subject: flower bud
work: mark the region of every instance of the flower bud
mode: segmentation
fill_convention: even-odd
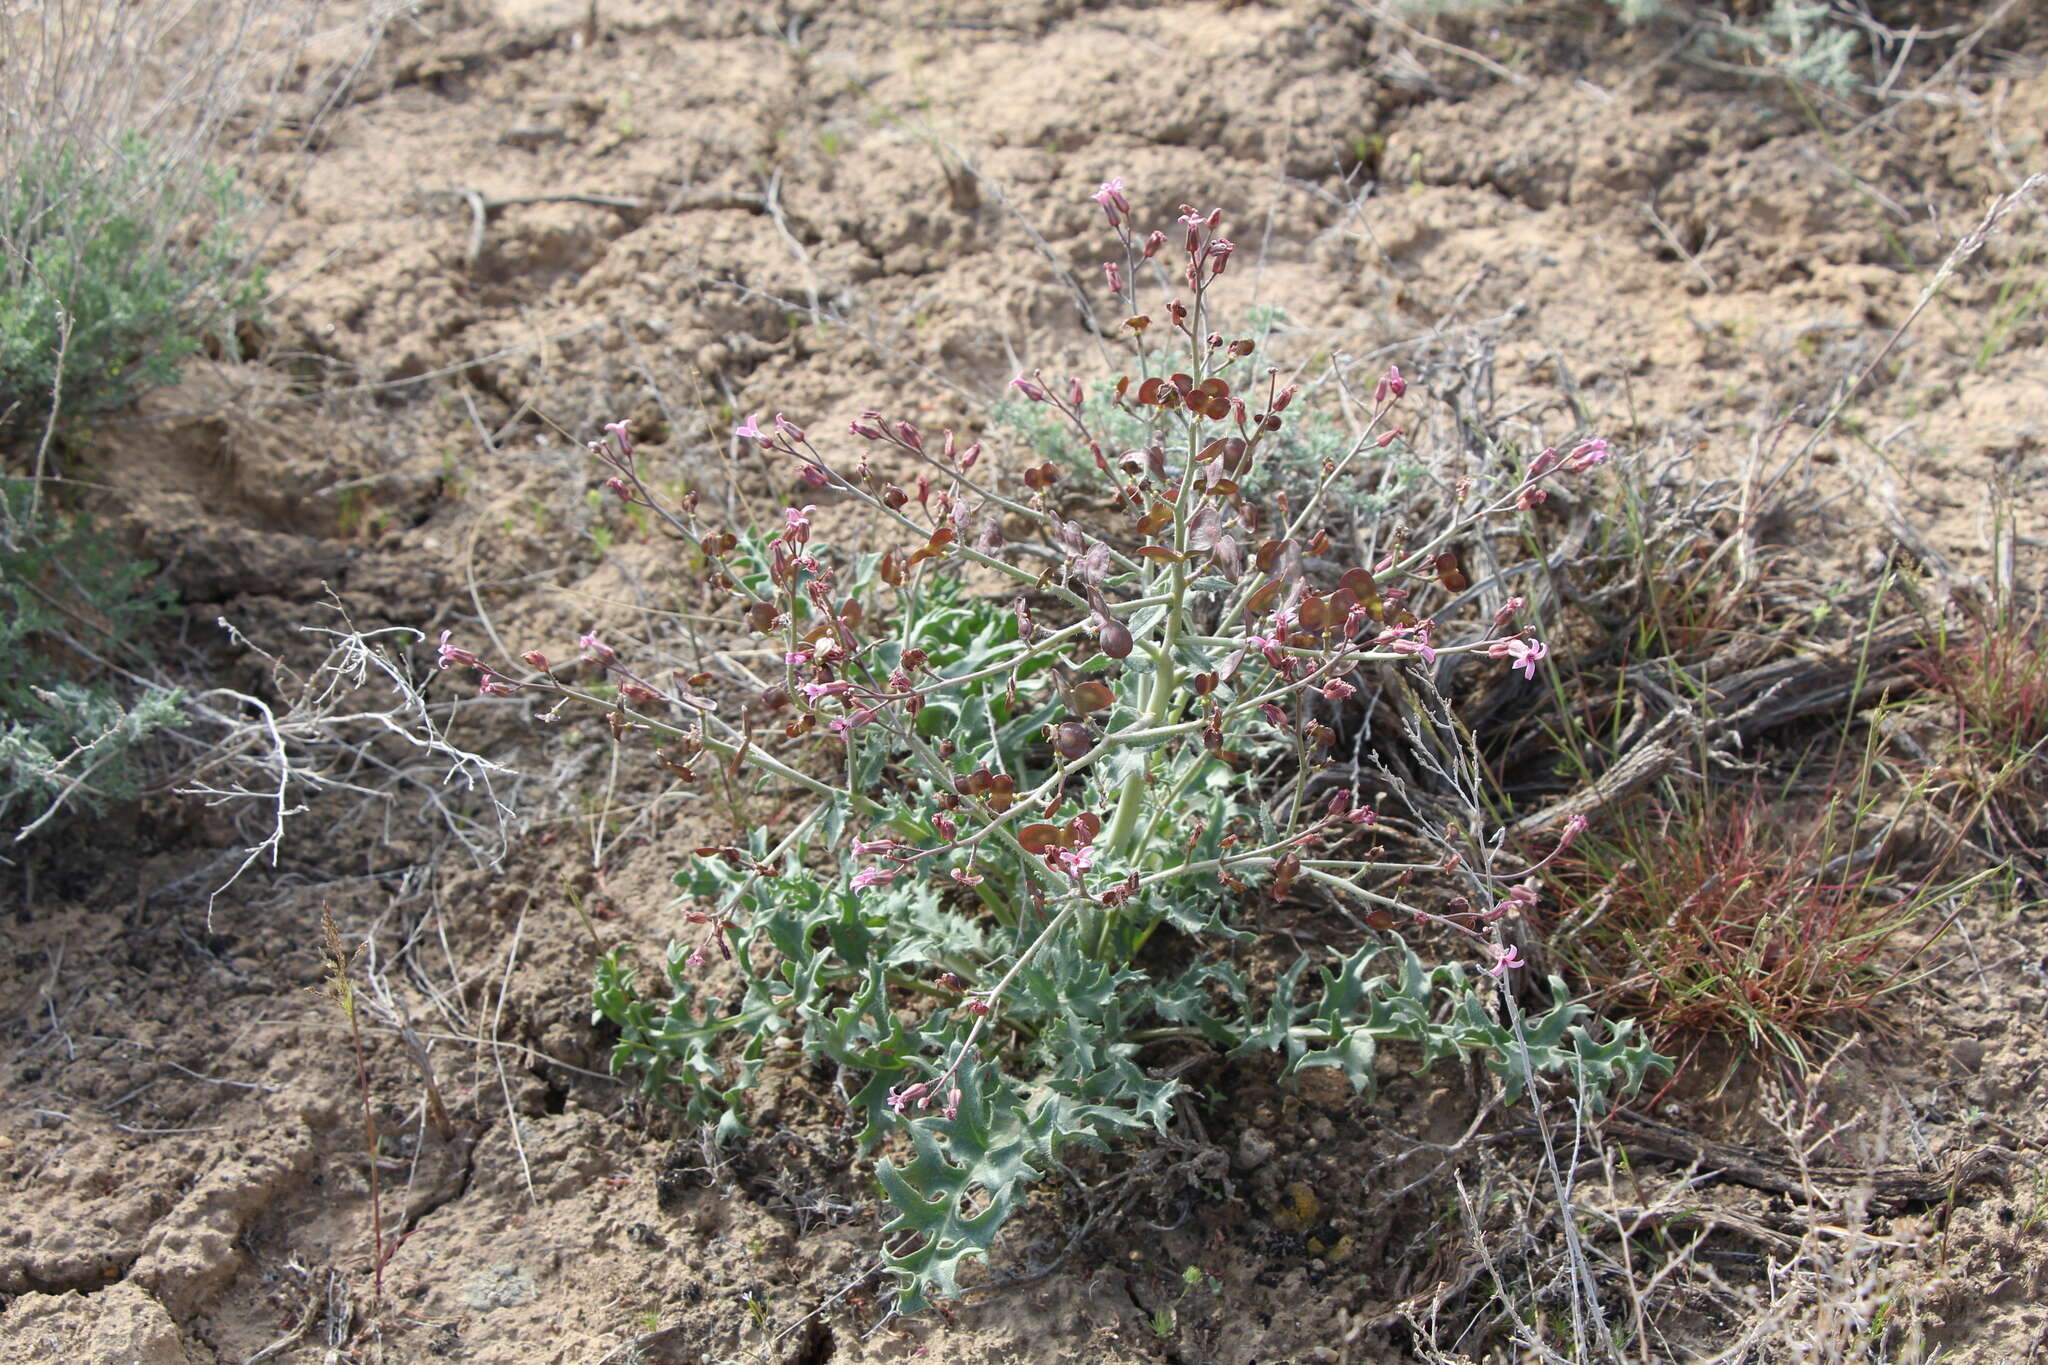
[[[1163,231],[1155,230],[1148,234],[1143,251],[1143,259],[1150,260],[1165,246],[1167,239]]]
[[[1103,267],[1109,290],[1113,295],[1121,295],[1123,291],[1123,283],[1120,265],[1114,262],[1104,262]]]
[[[899,421],[895,428],[895,433],[898,439],[905,445],[914,450],[922,450],[923,440],[920,432],[914,425],[907,421]]]
[[[537,650],[524,653],[521,657],[529,666],[540,672],[550,672],[549,662],[544,654]]]
[[[1046,394],[1042,387],[1026,376],[1020,375],[1012,381],[1012,386],[1021,392],[1030,402],[1046,402]]]

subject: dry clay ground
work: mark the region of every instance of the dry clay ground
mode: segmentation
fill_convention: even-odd
[[[250,172],[287,203],[265,251],[280,293],[254,363],[202,366],[83,456],[128,534],[180,588],[188,619],[169,653],[194,675],[265,689],[270,666],[222,637],[217,617],[293,661],[342,602],[353,619],[561,653],[593,624],[625,643],[674,628],[638,609],[690,603],[661,545],[585,499],[595,480],[577,442],[630,415],[656,473],[758,517],[795,495],[793,479],[733,450],[732,414],[776,409],[827,433],[868,405],[969,426],[1022,362],[1090,361],[1081,311],[1099,305],[1097,181],[1123,176],[1147,224],[1187,202],[1223,205],[1243,249],[1234,303],[1280,306],[1294,360],[1348,353],[1360,372],[1491,347],[1500,409],[1536,433],[1591,425],[1627,449],[1693,448],[1715,470],[1797,446],[1838,382],[1873,356],[1953,243],[2044,157],[2048,24],[2018,4],[1944,69],[1982,6],[1892,7],[1894,22],[1964,25],[1911,57],[1888,100],[1850,111],[1684,65],[1667,30],[1625,33],[1577,8],[1419,34],[1340,5],[601,2],[593,29],[581,0],[432,1],[393,12],[332,6],[335,48],[378,40],[306,155],[283,145]],[[1471,1276],[1444,1183],[1408,1192],[1407,1140],[1454,1138],[1467,1112],[1457,1074],[1397,1079],[1369,1106],[1338,1085],[1275,1089],[1260,1066],[1210,1067],[1198,1121],[1051,1274],[973,1295],[944,1316],[881,1325],[869,1192],[818,1084],[798,1067],[773,1070],[754,1139],[721,1156],[681,1141],[605,1072],[606,1043],[586,1017],[593,940],[657,946],[678,927],[668,882],[702,820],[591,730],[545,743],[504,703],[459,712],[455,737],[526,770],[498,787],[532,818],[499,868],[476,867],[416,792],[321,800],[289,832],[280,861],[206,906],[244,829],[175,797],[52,841],[1,918],[0,1361],[560,1361],[735,1360],[1380,1361],[1410,1358],[1435,1290]],[[1852,1051],[1831,1082],[1832,1163],[1938,1166],[1990,1142],[2020,1154],[2019,1174],[1878,1224],[1904,1303],[1955,1362],[2019,1362],[2048,1349],[2048,1235],[2037,1221],[2047,998],[2040,913],[1987,903],[1967,910],[1953,959],[1880,1047]],[[2048,479],[2040,227],[2024,217],[1961,271],[1850,410],[1861,439],[1835,433],[1793,475],[1814,560],[1853,583],[1898,549],[1962,578],[1985,572],[1993,474],[2017,483],[2020,580],[2038,582]],[[325,906],[427,1052],[455,1120],[452,1138],[427,1121],[421,1067],[388,1026],[368,1035],[387,1229],[405,1234],[371,1311],[366,1165],[348,1034],[317,993]],[[1771,1296],[1760,1242],[1734,1240],[1673,1344],[1705,1348]],[[1053,1261],[1088,1206],[1056,1177],[994,1270],[1002,1278]],[[1719,1100],[1677,1094],[1661,1113],[1702,1135],[1770,1144],[1750,1086]],[[1164,1317],[1191,1265],[1216,1279]]]

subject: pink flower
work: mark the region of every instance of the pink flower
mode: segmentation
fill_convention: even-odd
[[[1574,814],[1567,819],[1560,833],[1556,851],[1561,852],[1568,848],[1571,844],[1589,825],[1588,818],[1581,814]]]
[[[1130,205],[1124,193],[1124,182],[1119,178],[1112,178],[1101,185],[1097,192],[1090,197],[1104,209],[1109,223],[1112,227],[1118,226],[1130,211]]]
[[[1564,461],[1564,468],[1571,473],[1584,472],[1607,462],[1612,454],[1605,439],[1593,438],[1576,446]]]
[[[1321,687],[1321,694],[1327,699],[1334,702],[1340,702],[1348,699],[1356,694],[1357,688],[1353,685],[1340,679],[1332,679]]]
[[[1526,604],[1524,598],[1520,596],[1510,596],[1496,613],[1494,619],[1495,626],[1503,626],[1516,615]]]
[[[865,841],[858,839],[853,840],[853,851],[858,856],[871,856],[890,853],[901,846],[899,841],[890,836],[874,841]]]
[[[908,1107],[915,1105],[921,1108],[928,1103],[928,1086],[924,1083],[916,1083],[911,1085],[891,1090],[886,1101],[888,1107],[896,1114],[902,1115]]]
[[[1511,671],[1522,671],[1525,677],[1531,680],[1535,679],[1536,665],[1549,654],[1547,645],[1539,641],[1525,641],[1517,636],[1493,641],[1488,647],[1488,657],[1509,659]]]
[[[1289,661],[1284,653],[1282,641],[1278,638],[1255,635],[1247,636],[1246,643],[1248,647],[1258,649],[1270,665],[1277,669],[1284,668]]]
[[[868,868],[856,874],[850,883],[854,889],[864,889],[888,884],[899,876],[901,869],[895,868]]]
[[[1426,641],[1418,640],[1397,639],[1386,645],[1391,651],[1398,654],[1419,656],[1426,665],[1433,665],[1437,658],[1436,652]]]
[[[629,422],[622,420],[606,424],[602,428],[615,439],[623,457],[630,460],[635,448],[630,435]]]
[[[474,652],[451,645],[452,630],[444,630],[441,634],[437,656],[439,668],[445,670],[453,666],[482,667],[481,662]]]
[[[1485,970],[1487,974],[1497,980],[1503,979],[1507,971],[1527,965],[1520,955],[1517,948],[1513,945],[1499,946],[1487,945],[1495,960]]]
[[[792,507],[786,509],[786,524],[781,540],[793,546],[802,546],[808,541],[811,527],[810,514],[816,511],[816,505],[806,505],[800,509]]]
[[[877,713],[876,708],[861,708],[845,716],[832,719],[828,723],[828,729],[836,734],[843,735],[872,721]]]
[[[805,683],[802,688],[807,699],[814,702],[824,697],[844,695],[851,691],[852,683],[842,680],[837,680],[826,683]]]
[[[1487,922],[1493,922],[1511,913],[1524,912],[1535,907],[1538,897],[1536,889],[1529,883],[1521,883],[1510,889],[1506,897],[1481,917]]]
[[[616,659],[616,651],[603,643],[590,632],[578,637],[578,644],[586,660],[608,665]]]
[[[1405,379],[1400,373],[1397,366],[1390,365],[1376,385],[1374,399],[1376,405],[1385,402],[1389,397],[1398,400],[1405,395],[1407,384]]]
[[[1204,252],[1211,263],[1212,278],[1219,276],[1224,272],[1229,258],[1236,248],[1234,243],[1225,238],[1213,238]]]
[[[765,449],[770,447],[771,441],[759,426],[759,413],[754,413],[747,418],[746,422],[735,428],[733,435],[739,439],[753,441]]]

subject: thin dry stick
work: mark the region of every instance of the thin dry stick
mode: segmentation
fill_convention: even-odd
[[[60,307],[57,311],[59,342],[54,362],[50,408],[36,454],[29,491],[28,524],[33,527],[40,510],[40,497],[48,466],[48,456],[57,428],[62,407],[63,383],[72,332],[73,318],[69,311]]]
[[[1875,355],[1842,391],[1794,457],[1795,462],[1808,456],[1832,426],[1846,406],[1965,261],[1977,253],[2002,224],[2004,219],[2023,203],[2031,203],[2034,193],[2048,184],[2048,172],[2036,172],[2013,190],[1996,198],[1978,225],[1959,240],[1920,294],[1916,304]]]
[[[506,965],[501,982],[492,1023],[490,1043],[506,1106],[508,1127],[512,1143],[521,1166],[523,1180],[531,1203],[537,1204],[531,1170],[520,1129],[519,1116],[512,1096],[499,1038],[511,976],[522,939],[525,916],[533,898],[531,890],[522,906],[508,950]]]
[[[354,988],[351,976],[353,956],[345,950],[330,908],[322,906],[323,951],[329,965],[327,993],[342,1012],[349,1025],[363,1115],[365,1144],[372,1218],[372,1246],[370,1259],[373,1278],[373,1313],[381,1309],[381,1271],[386,1258],[382,1222],[378,1137]]]
[[[1531,79],[1482,54],[1428,34],[1408,24],[1395,15],[1383,4],[1361,7],[1375,19],[1409,38],[1426,46],[1470,62],[1498,77],[1525,90],[1535,84]]]

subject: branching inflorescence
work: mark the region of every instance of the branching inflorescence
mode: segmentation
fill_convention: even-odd
[[[1177,239],[1135,232],[1123,184],[1113,180],[1096,192],[1121,252],[1104,267],[1133,369],[1114,380],[1114,407],[1145,430],[1143,443],[1112,450],[1089,427],[1080,381],[1020,375],[1014,390],[1065,421],[1112,493],[1073,516],[1054,463],[992,478],[982,446],[869,411],[849,427],[863,452],[841,461],[783,416],[747,419],[736,435],[791,463],[806,489],[863,510],[901,542],[881,553],[835,556],[813,539],[815,506],[792,506],[769,536],[711,530],[649,486],[624,422],[591,446],[613,495],[664,520],[779,660],[779,677],[757,679],[736,718],[709,696],[709,675],[658,674],[585,635],[579,658],[606,678],[598,690],[529,652],[530,673],[487,662],[443,636],[441,666],[475,669],[484,691],[603,706],[615,736],[652,735],[655,762],[683,783],[728,796],[745,781],[808,797],[792,825],[707,849],[679,877],[695,937],[668,950],[669,999],[650,999],[614,953],[600,965],[596,1012],[620,1030],[613,1066],[730,1133],[776,1033],[858,1079],[852,1102],[866,1147],[904,1135],[877,1173],[897,1216],[885,1231],[905,1310],[949,1294],[1062,1144],[1167,1124],[1176,1082],[1146,1072],[1144,1049],[1177,1040],[1284,1056],[1286,1071],[1332,1066],[1368,1089],[1381,1041],[1419,1044],[1421,1062],[1476,1055],[1513,1101],[1543,1074],[1564,1075],[1593,1108],[1663,1063],[1627,1024],[1596,1028],[1554,979],[1548,1011],[1525,1017],[1504,982],[1523,962],[1506,929],[1538,898],[1536,872],[1468,822],[1430,829],[1420,852],[1391,852],[1375,795],[1346,789],[1311,800],[1308,790],[1372,679],[1402,674],[1401,696],[1428,693],[1448,657],[1479,655],[1535,678],[1549,647],[1515,622],[1521,599],[1467,579],[1459,543],[1517,529],[1551,483],[1607,461],[1601,440],[1457,477],[1450,502],[1419,525],[1398,525],[1373,563],[1346,566],[1326,523],[1360,468],[1403,439],[1393,420],[1408,387],[1396,368],[1378,378],[1365,425],[1294,506],[1284,490],[1255,503],[1243,490],[1299,392],[1222,328],[1209,296],[1235,253],[1216,212],[1182,208]],[[1430,926],[1468,941],[1484,977],[1378,940],[1319,970],[1304,956],[1255,994],[1243,968],[1258,944],[1258,908],[1315,895],[1375,930]],[[1464,745],[1445,708],[1434,705],[1406,718]]]

